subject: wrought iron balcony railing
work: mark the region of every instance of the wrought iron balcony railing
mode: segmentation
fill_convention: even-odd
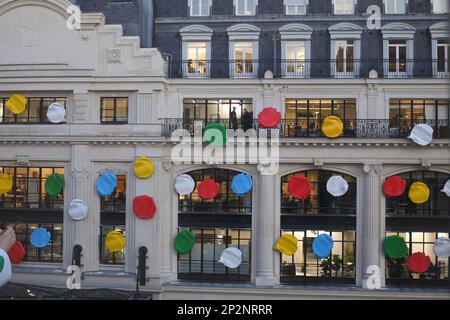
[[[372,77],[395,78],[450,78],[450,65],[448,60],[439,60],[419,59],[407,60],[403,59],[395,60],[355,60],[351,59],[343,60],[316,59],[310,60],[264,60],[245,59],[241,60],[167,60],[167,66],[168,78],[191,78],[195,79],[222,78],[264,78],[266,71],[271,70],[275,78],[367,78]]]
[[[449,120],[421,120],[412,122],[404,120],[398,121],[386,119],[353,119],[344,121],[344,128],[342,136],[344,138],[378,139],[405,138],[409,135],[412,129],[416,124],[423,123],[429,124],[434,130],[434,139],[446,139],[450,138]],[[225,128],[232,129],[242,129],[245,131],[249,129],[253,129],[258,133],[260,129],[257,119],[250,124],[232,123],[227,119],[201,120],[169,118],[171,119],[163,119],[163,136],[167,137],[171,137],[174,132],[179,129],[183,129],[190,133],[190,135],[194,135],[196,129],[196,125],[200,124],[197,130],[202,131],[208,123],[221,123]],[[283,119],[278,127],[280,133],[280,138],[324,138],[321,128],[320,121],[311,121],[308,123],[299,119],[297,120]]]

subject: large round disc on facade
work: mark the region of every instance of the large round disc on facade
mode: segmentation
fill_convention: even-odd
[[[315,256],[320,259],[324,259],[328,257],[330,255],[333,248],[334,242],[331,236],[327,234],[321,234],[315,238],[312,243],[312,251]]]
[[[145,219],[149,219],[153,218],[156,212],[156,205],[153,198],[149,196],[143,195],[134,198],[133,203],[133,210],[135,214],[138,218]]]
[[[56,173],[55,173],[47,177],[47,178],[45,182],[45,190],[47,194],[48,195],[52,197],[59,196],[57,195],[61,194],[64,188],[65,181],[64,180],[64,176],[60,174]]]
[[[431,264],[430,256],[426,256],[423,252],[416,252],[418,253],[414,253],[408,258],[407,263],[408,268],[411,273],[423,273],[427,272]]]
[[[283,234],[278,240],[274,248],[275,249],[282,253],[282,254],[290,256],[296,253],[298,249],[298,240],[294,235],[288,234]]]
[[[153,163],[149,158],[145,157],[140,157],[135,161],[134,166],[134,170],[136,177],[140,178],[141,179],[145,179],[149,178],[153,175],[155,168]]]
[[[30,241],[31,245],[37,248],[44,248],[48,246],[51,238],[51,234],[44,228],[37,228],[31,233],[30,237]]]
[[[97,180],[97,190],[100,195],[100,196],[105,197],[112,195],[116,187],[118,182],[116,174],[111,171],[106,171],[99,176]]]
[[[328,192],[335,197],[340,197],[346,194],[349,188],[348,182],[343,178],[343,177],[335,175],[337,176],[332,176],[327,182],[327,183],[326,187]]]
[[[208,124],[205,129],[204,136],[205,141],[210,145],[214,146],[215,147],[222,147],[226,144],[227,140],[227,131],[225,127],[221,124],[215,123],[211,123],[213,124]]]
[[[268,129],[277,128],[281,121],[281,114],[276,108],[270,107],[265,107],[258,115],[258,119],[259,127],[263,129]]]
[[[63,105],[61,105],[61,104],[56,102],[51,104],[48,108],[47,113],[47,117],[50,123],[58,124],[64,122],[66,115],[66,111]]]
[[[191,251],[195,244],[195,236],[191,231],[187,230],[182,230],[176,237],[174,243],[175,248],[178,253],[182,255],[187,254]]]
[[[195,189],[195,181],[190,175],[184,174],[178,176],[175,180],[175,188],[176,192],[180,195],[188,195],[192,193]]]
[[[242,261],[242,251],[237,248],[233,247],[229,247],[231,248],[226,248],[222,253],[220,257],[219,262],[221,263],[228,268],[233,269],[235,269],[241,265]]]
[[[419,145],[422,146],[426,146],[430,144],[433,140],[433,129],[430,125],[426,124],[417,124],[413,128],[409,137],[414,142]]]
[[[344,125],[341,119],[335,116],[328,116],[323,120],[322,127],[322,131],[325,137],[334,139],[339,137],[343,135]]]
[[[450,257],[450,238],[443,237],[439,237],[441,238],[436,239],[435,244],[434,242],[433,250],[437,257],[442,258],[446,258]]]
[[[236,195],[240,196],[244,195],[252,190],[253,184],[253,182],[252,177],[244,173],[242,173],[233,177],[232,184],[232,190]]]
[[[5,105],[13,114],[18,115],[19,115],[25,112],[27,104],[27,98],[24,96],[20,94],[16,94],[11,96],[5,104]]]
[[[68,215],[69,213],[70,218],[76,221],[80,221],[84,219],[88,216],[88,206],[86,202],[82,200],[78,199],[74,199],[70,204],[69,206],[69,210]]]
[[[218,194],[220,190],[220,184],[216,182],[212,179],[205,179],[199,184],[197,188],[198,192],[200,198],[204,200],[211,200],[215,198]]]
[[[386,179],[383,184],[383,190],[384,194],[388,197],[397,197],[402,195],[405,193],[407,184],[406,180],[402,178],[399,176],[391,176]]]
[[[292,176],[289,181],[288,184],[288,192],[294,197],[298,199],[304,200],[308,198],[311,192],[311,187],[310,182],[308,178],[303,176]]]
[[[11,175],[5,174],[0,174],[0,195],[3,194],[5,194],[11,192],[13,187],[13,180]]]
[[[117,231],[112,231],[107,234],[105,241],[105,247],[111,252],[118,252],[122,251],[125,246],[126,242],[125,238],[121,232]]]
[[[403,237],[397,236],[389,236],[384,239],[383,245],[384,251],[386,256],[393,259],[403,259],[407,257],[408,253],[408,249],[405,241]]]
[[[416,204],[422,204],[428,201],[430,196],[430,190],[426,184],[422,182],[414,182],[410,187],[408,194],[408,196],[411,201]]]
[[[447,181],[444,186],[444,188],[440,191],[444,193],[449,197],[450,197],[450,180],[447,180]]]

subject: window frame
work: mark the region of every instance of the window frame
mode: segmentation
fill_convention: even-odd
[[[234,8],[234,12],[236,16],[255,16],[257,15],[258,1],[259,0],[233,0]],[[239,1],[243,1],[244,3],[244,11],[248,10],[249,5],[249,1],[254,1],[254,7],[251,13],[239,13]]]
[[[390,15],[401,14],[408,14],[409,2],[408,0],[383,0],[384,10],[384,14]],[[398,6],[399,6],[398,2],[395,2],[395,6],[394,6],[396,10],[393,12],[388,12],[387,9],[388,7],[386,2],[388,1],[403,1],[404,3],[403,8],[401,12],[398,10],[402,7],[401,5],[399,9]]]
[[[129,118],[130,98],[127,96],[102,96],[100,99],[100,123],[103,124],[128,124],[129,122]],[[121,99],[123,99],[127,101],[127,108],[126,120],[117,121],[117,101]],[[114,114],[112,120],[105,120],[106,117],[103,116],[103,112],[106,110],[111,110],[109,109],[105,109],[104,106],[104,100],[108,100],[109,99],[113,99],[114,103],[113,109],[112,109]]]
[[[49,105],[56,102],[61,103],[67,111],[67,97],[54,97],[56,96],[48,97],[35,97],[31,96],[27,98],[27,106],[26,110],[23,114],[17,115],[12,114],[12,117],[5,117],[7,112],[6,102],[9,100],[5,97],[0,97],[0,125],[7,125],[11,124],[15,125],[26,124],[34,124],[38,125],[47,124],[56,125],[51,123],[50,123],[44,110],[44,100],[54,100]],[[30,116],[30,102],[39,99],[39,116],[38,121],[30,121],[35,118]],[[67,114],[64,121],[57,124],[59,125],[66,124],[67,118]],[[27,121],[16,121],[22,119],[25,114]],[[14,121],[5,121],[5,119],[14,119]]]
[[[49,208],[41,207],[41,196],[46,193],[43,189],[44,182],[43,170],[47,169],[51,169],[54,174],[56,170],[60,171],[65,169],[64,167],[55,165],[42,167],[36,166],[1,166],[2,172],[6,169],[14,168],[13,178],[14,180],[12,193],[15,200],[17,197],[16,193],[17,183],[17,169],[27,169],[27,174],[25,179],[27,186],[27,200],[29,192],[28,183],[30,179],[30,169],[39,169],[38,185],[39,203],[39,207],[33,208],[28,206],[24,207],[17,207],[16,199],[14,202],[14,207],[4,207],[4,201],[5,195],[0,195],[0,221],[13,225],[16,230],[17,239],[22,241],[25,251],[25,255],[24,262],[35,263],[47,263],[58,264],[63,263],[64,253],[64,191],[59,196],[62,202],[58,208],[53,207]],[[30,231],[37,227],[44,227],[51,231],[52,239],[49,246],[45,248],[39,249],[32,247],[29,242]],[[60,250],[56,251],[55,246],[55,237],[60,238]],[[49,259],[42,258],[44,253],[49,251],[50,257]],[[24,177],[19,178],[24,180]]]
[[[301,2],[301,4],[290,4],[290,2],[294,3],[294,0],[288,0],[284,0],[284,11],[285,15],[307,15],[308,13],[309,0],[295,0],[297,2]],[[289,7],[291,7],[295,8],[294,13],[289,13]],[[299,12],[299,8],[304,8],[304,10],[303,12]]]
[[[336,15],[353,15],[356,13],[357,1],[358,0],[333,0],[333,14]],[[337,12],[337,2],[339,1],[343,1],[343,3],[344,11],[340,12]],[[347,6],[349,6],[351,4],[353,10],[350,13],[348,10]]]
[[[432,8],[431,14],[445,14],[450,12],[450,5],[448,1],[449,0],[431,0]],[[437,10],[436,6],[436,3],[439,3],[438,8]],[[445,3],[447,3],[447,6],[445,6]]]
[[[189,11],[189,15],[192,17],[207,17],[211,15],[211,10],[212,0],[188,0]],[[194,14],[193,10],[194,8],[194,1],[198,1],[199,3],[199,14]],[[203,2],[207,2],[207,6],[208,8],[207,13],[202,12],[203,5],[202,7]]]
[[[126,253],[126,248],[123,249],[121,253],[112,252],[110,256],[106,256],[104,246],[106,235],[105,229],[109,231],[120,230],[122,234],[126,235],[127,225],[126,219],[127,203],[127,175],[123,174],[118,174],[117,177],[118,183],[112,195],[108,197],[100,197],[100,204],[99,247],[99,258],[100,264],[109,266],[118,265],[124,266],[127,258]],[[118,205],[118,192],[117,188],[120,184],[121,181],[124,186],[122,203]],[[107,201],[108,198],[112,198],[112,209],[105,209],[105,206],[110,205]]]
[[[355,137],[357,132],[356,121],[358,119],[357,106],[358,101],[354,98],[343,99],[337,98],[328,98],[330,99],[320,98],[316,99],[312,98],[299,99],[295,98],[285,98],[285,112],[284,117],[285,121],[283,130],[285,131],[284,135],[288,137],[322,137],[323,135],[321,128],[322,119],[328,115],[322,113],[322,107],[326,101],[330,101],[331,105],[331,115],[335,115],[335,105],[339,102],[343,102],[344,114],[342,120],[344,124],[344,136],[348,136]],[[311,118],[311,113],[313,108],[312,104],[318,101],[320,110],[318,114],[319,115],[317,119]],[[287,111],[292,102],[295,107],[295,119],[288,117]],[[299,117],[299,113],[298,110],[305,107],[301,102],[306,102],[306,117]],[[346,116],[353,113],[351,108],[354,108],[355,119]],[[306,129],[302,124],[306,121]]]
[[[177,195],[178,225],[178,233],[182,230],[187,229],[196,231],[200,230],[202,235],[205,230],[210,234],[212,229],[214,236],[214,249],[216,245],[216,230],[225,230],[227,235],[232,231],[238,231],[238,244],[240,245],[240,239],[241,232],[249,232],[250,239],[245,238],[244,240],[248,241],[248,257],[242,257],[249,268],[248,273],[241,274],[242,264],[237,270],[237,276],[234,271],[229,272],[228,267],[224,269],[225,273],[216,273],[215,262],[214,263],[213,273],[203,272],[202,267],[199,272],[180,273],[180,264],[188,262],[191,269],[192,261],[192,251],[187,255],[181,255],[177,253],[177,274],[179,280],[192,280],[215,281],[238,282],[250,282],[251,278],[252,254],[252,227],[253,203],[254,189],[246,197],[250,205],[245,212],[234,212],[226,209],[215,212],[208,210],[201,212],[197,212],[193,211],[187,212],[183,210],[185,205],[181,201],[187,197],[192,200],[193,194],[186,196]],[[230,169],[216,168],[203,168],[184,173],[192,176],[196,184],[208,177],[213,179],[221,184],[221,193],[213,200],[204,201],[200,199],[196,202],[204,203],[209,202],[213,207],[221,201],[220,196],[222,194],[228,195],[231,190],[231,178],[241,172]],[[203,266],[204,249],[203,251],[204,242],[200,242],[201,249],[200,252],[200,265]],[[223,183],[227,183],[224,191],[223,189]],[[226,245],[234,246],[231,242]],[[219,178],[227,177],[224,180]],[[181,256],[188,259],[182,259]],[[216,256],[215,250],[213,255]],[[203,235],[201,240],[204,240]]]

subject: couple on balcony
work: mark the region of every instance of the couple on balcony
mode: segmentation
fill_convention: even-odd
[[[241,128],[245,131],[246,131],[252,128],[253,124],[253,112],[249,112],[246,108],[244,108],[242,117],[241,118]],[[233,107],[233,109],[230,113],[229,120],[229,128],[235,130],[237,130],[239,126],[238,123],[238,119],[236,111],[236,107]]]

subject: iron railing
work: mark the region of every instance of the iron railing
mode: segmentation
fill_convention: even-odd
[[[373,139],[382,138],[386,139],[393,138],[406,138],[416,124],[425,123],[431,126],[434,130],[434,138],[439,139],[450,138],[449,120],[415,120],[412,122],[408,120],[370,119],[348,119],[343,121],[344,127],[342,137],[347,138],[360,138]],[[253,129],[259,134],[260,127],[257,120],[253,120],[252,124],[244,124],[240,122],[232,124],[228,119],[206,119],[201,120],[172,118],[163,119],[163,136],[167,137],[171,137],[176,130],[183,129],[191,135],[193,135],[197,132],[202,134],[207,124],[214,123],[222,124],[226,129],[242,129],[245,131],[249,129]],[[309,121],[298,119],[283,119],[278,126],[280,138],[323,138],[324,135],[321,129],[321,121]]]
[[[367,78],[371,77],[394,78],[450,78],[450,65],[448,60],[414,59],[408,60],[404,59],[394,60],[357,60],[353,59],[341,60],[320,59],[306,60],[301,59],[293,60],[257,60],[253,59],[241,60],[169,60],[167,62],[168,78],[190,78],[197,79],[220,78],[265,78],[266,71],[270,70],[275,78]]]

